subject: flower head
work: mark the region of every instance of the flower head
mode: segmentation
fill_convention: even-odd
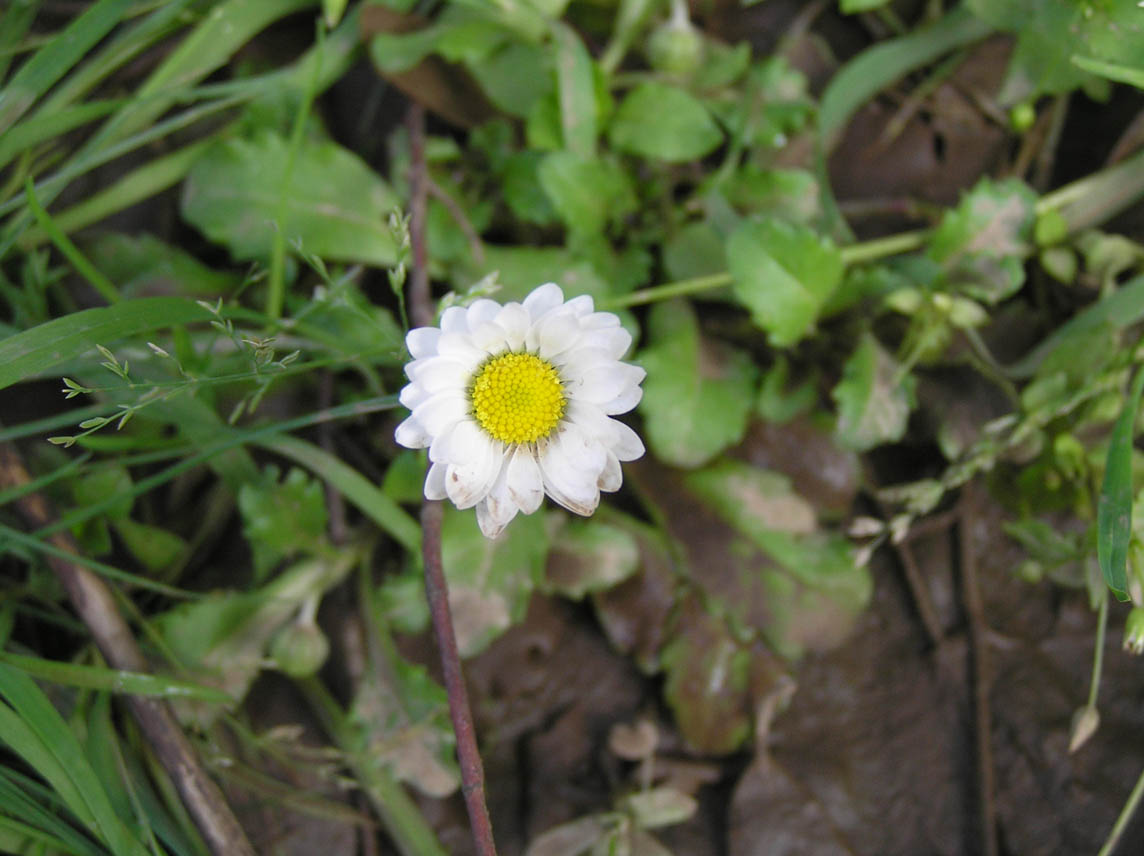
[[[579,296],[565,302],[561,288],[551,283],[536,288],[520,303],[499,304],[488,299],[444,310],[439,326],[412,329],[405,340],[414,359],[404,367],[409,380],[399,399],[412,413],[394,432],[398,443],[409,448],[428,448],[431,465],[423,488],[427,499],[449,499],[459,508],[476,507],[477,521],[486,537],[495,537],[519,511],[530,514],[538,509],[545,493],[567,510],[589,516],[598,506],[600,491],[618,491],[622,481],[620,462],[639,458],[645,449],[636,432],[610,416],[630,411],[641,399],[644,369],[619,361],[632,342],[615,314],[595,311],[591,296]]]

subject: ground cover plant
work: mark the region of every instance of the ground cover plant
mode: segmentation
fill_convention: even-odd
[[[748,4],[675,0],[95,0],[7,0],[0,24],[0,852],[60,854],[614,854],[1135,853],[1143,840],[1144,520],[1139,425],[1144,277],[1144,12],[1133,0],[764,0]]]

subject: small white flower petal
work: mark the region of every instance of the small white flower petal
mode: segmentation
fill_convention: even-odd
[[[503,452],[493,446],[495,441],[482,434],[485,441],[485,449],[463,464],[450,463],[446,471],[445,484],[447,496],[460,510],[472,507],[487,497],[498,476],[503,460]]]
[[[618,316],[610,312],[595,312],[581,318],[581,324],[584,329],[600,329],[620,326],[620,320]]]
[[[443,333],[465,333],[469,331],[469,326],[467,322],[467,311],[464,307],[456,306],[451,306],[442,313],[440,320],[440,328]]]
[[[577,467],[575,462],[569,459],[562,444],[555,441],[544,445],[540,452],[539,464],[546,493],[562,506],[575,513],[585,516],[592,514],[599,503],[599,490],[596,484],[597,477],[594,473],[585,478],[585,471]]]
[[[629,412],[636,407],[642,398],[643,391],[640,386],[630,386],[610,401],[601,405],[602,412],[611,415],[617,415]]]
[[[416,359],[432,356],[436,354],[438,340],[441,334],[441,330],[435,327],[418,327],[410,330],[406,337],[406,345],[412,356]]]
[[[503,329],[508,350],[519,351],[523,348],[532,320],[527,310],[520,303],[509,303],[503,307],[494,319],[495,323]]]
[[[523,301],[523,307],[527,310],[534,321],[539,319],[549,311],[563,304],[563,293],[559,286],[551,282],[542,285],[533,290]]]
[[[460,361],[439,357],[436,357],[417,362],[417,369],[411,370],[411,378],[415,383],[430,394],[447,390],[464,387],[472,374],[472,368]]]
[[[598,479],[598,486],[601,491],[608,492],[616,492],[622,485],[622,471],[619,460],[615,454],[608,450],[605,466]]]
[[[406,448],[415,449],[428,447],[432,441],[432,437],[412,414],[395,428],[395,439],[398,444]]]
[[[593,313],[594,307],[594,303],[593,298],[589,295],[580,295],[568,300],[564,308],[575,316],[579,318]]]
[[[583,372],[580,376],[572,378],[567,387],[568,396],[601,405],[611,402],[632,388],[638,389],[638,385],[646,375],[646,371],[641,367],[618,362],[613,362],[608,364],[592,366]]]
[[[608,419],[615,426],[617,438],[614,444],[610,449],[620,461],[632,461],[642,457],[646,450],[642,441],[638,434],[626,424],[617,420]]]
[[[584,347],[605,350],[613,359],[620,360],[632,345],[632,336],[625,328],[616,326],[584,330],[581,336],[580,345]]]
[[[427,475],[424,487],[424,494],[427,500],[444,500],[447,496],[445,485],[446,465],[439,463],[433,463],[430,467]]]
[[[414,408],[413,414],[428,433],[435,436],[440,434],[447,428],[466,416],[468,408],[462,390],[446,390],[429,397]]]
[[[399,401],[403,406],[412,411],[429,397],[429,393],[416,383],[411,383],[402,388],[399,394]]]
[[[538,353],[542,358],[549,359],[566,350],[576,343],[581,332],[575,318],[564,313],[552,313],[533,327],[526,338],[526,344],[529,350]]]
[[[527,514],[535,512],[543,502],[544,490],[540,468],[531,450],[525,447],[518,447],[510,458],[506,467],[506,486],[509,495],[519,508]]]
[[[507,488],[507,463],[502,467],[487,497],[476,506],[478,522],[485,537],[495,537],[516,515],[520,509],[512,499]]]
[[[446,431],[441,432],[432,445],[430,453],[431,460],[461,465],[467,463],[486,451],[489,438],[476,422],[469,418],[465,418],[458,421]]]
[[[489,354],[496,354],[509,349],[507,345],[505,331],[497,324],[493,322],[483,323],[472,331],[471,338],[474,345]]]
[[[493,321],[501,309],[501,305],[491,299],[483,298],[475,301],[469,306],[466,312],[467,325],[470,330],[476,330],[480,325]]]
[[[467,333],[443,332],[438,342],[438,354],[470,364],[475,368],[487,355],[486,353],[473,344],[471,337]]]

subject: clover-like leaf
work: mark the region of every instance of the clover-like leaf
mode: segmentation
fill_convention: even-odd
[[[632,90],[620,104],[609,128],[609,140],[614,148],[637,156],[674,163],[691,161],[707,155],[723,142],[723,133],[704,105],[683,89],[658,83],[644,83]]]
[[[872,334],[865,333],[843,369],[843,377],[831,393],[838,406],[836,439],[843,448],[865,451],[883,443],[896,442],[904,435],[914,399],[914,381],[881,346]]]

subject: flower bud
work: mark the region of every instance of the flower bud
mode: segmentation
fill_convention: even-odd
[[[271,645],[270,654],[280,670],[292,677],[299,678],[312,676],[320,669],[328,656],[329,646],[327,638],[318,626],[312,622],[305,623],[293,623],[281,629],[274,638]]]
[[[1123,649],[1135,654],[1144,653],[1144,607],[1136,606],[1129,613],[1124,632]]]

